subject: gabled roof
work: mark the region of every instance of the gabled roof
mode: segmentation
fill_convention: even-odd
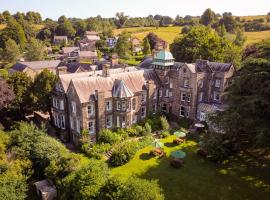
[[[100,37],[97,35],[86,35],[86,38],[91,41],[96,41],[100,40]]]
[[[79,57],[97,57],[98,56],[96,51],[79,51]]]
[[[37,61],[23,62],[19,62],[14,65],[13,65],[12,69],[18,71],[23,71],[26,67],[30,68],[35,71],[36,70],[38,70],[48,68],[56,68],[60,65],[61,61],[59,60],[47,60],[45,61]]]
[[[210,62],[207,60],[197,60],[195,64],[196,66],[196,71],[199,72],[225,72],[229,71],[232,66],[233,68],[233,64],[231,63],[226,63],[214,62]]]
[[[67,38],[67,36],[54,36],[54,39],[66,40]]]
[[[92,31],[85,31],[85,35],[98,35],[98,32]]]
[[[112,73],[110,70],[110,77],[105,77],[96,75],[89,77],[72,79],[70,84],[73,86],[77,93],[81,103],[85,103],[88,102],[91,95],[94,95],[96,90],[100,92],[104,92],[105,99],[106,98],[112,97],[115,80],[121,80],[125,84],[119,83],[116,85],[120,85],[120,88],[123,88],[124,92],[120,92],[121,95],[129,95],[142,91],[145,86],[146,81],[154,81],[156,85],[160,84],[160,81],[154,70],[142,70],[128,71],[124,71],[121,73]]]
[[[112,94],[113,97],[124,98],[130,97],[134,96],[133,92],[131,92],[129,88],[128,88],[123,80],[118,80],[117,78],[114,82],[114,83]]]
[[[63,47],[62,50],[64,54],[70,53],[74,51],[79,51],[79,47]]]

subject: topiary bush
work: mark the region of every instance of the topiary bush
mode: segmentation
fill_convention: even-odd
[[[110,165],[114,167],[123,165],[129,161],[133,158],[135,154],[138,149],[138,145],[137,142],[131,141],[127,141],[123,143],[115,148],[112,153],[111,157],[109,161]]]
[[[152,130],[151,125],[147,122],[146,121],[145,126],[144,135],[151,135],[152,134]]]
[[[115,133],[108,129],[105,129],[101,130],[98,134],[98,143],[107,143],[111,144],[111,145],[121,141],[121,136]]]
[[[165,131],[161,133],[161,137],[164,138],[166,138],[170,136],[170,132],[169,131]]]
[[[170,127],[168,122],[165,116],[161,116],[160,118],[161,126],[162,130],[169,130]]]

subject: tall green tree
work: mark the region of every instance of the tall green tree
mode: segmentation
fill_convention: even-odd
[[[69,37],[74,37],[76,33],[76,31],[73,26],[69,19],[68,20],[65,16],[61,16],[58,20],[59,25],[57,26],[56,30],[56,34],[59,35],[65,35]]]
[[[31,38],[29,42],[27,44],[26,48],[25,59],[29,61],[36,61],[43,60],[45,56],[46,52],[45,46],[42,41],[39,40],[34,38]]]
[[[21,54],[20,48],[16,43],[14,40],[10,39],[8,39],[5,44],[5,48],[3,52],[3,56],[4,60],[6,60],[8,62],[13,63],[15,62],[20,58]]]
[[[8,83],[11,87],[13,90],[15,94],[15,98],[10,106],[10,108],[18,112],[18,115],[21,115],[23,118],[26,113],[27,108],[28,109],[32,110],[31,108],[31,104],[29,104],[30,100],[29,95],[29,91],[31,87],[32,83],[32,79],[22,72],[16,72],[11,75],[10,75],[8,79]]]
[[[124,32],[120,34],[116,45],[115,48],[115,50],[119,57],[122,58],[126,59],[130,58],[131,54],[132,54],[131,49],[130,35],[129,33],[124,31]]]
[[[219,36],[214,30],[209,27],[201,26],[196,26],[191,28],[189,32],[182,37],[177,38],[170,46],[171,51],[174,57],[177,61],[186,62],[194,62],[201,57],[202,59],[206,59],[212,61],[218,61],[223,62],[225,59],[225,51],[231,48],[232,43],[228,40]],[[240,56],[242,55],[237,55]]]
[[[31,96],[34,106],[36,110],[40,110],[44,112],[48,112],[50,115],[51,119],[53,119],[51,111],[51,93],[57,81],[57,76],[51,72],[47,69],[45,69],[39,74],[35,77],[33,85],[31,91]]]
[[[200,23],[206,26],[211,25],[216,20],[216,16],[214,12],[209,8],[207,9],[206,9],[200,19]]]
[[[236,31],[236,37],[233,43],[238,46],[242,47],[244,44],[246,40],[246,38],[242,29],[238,28]]]
[[[21,25],[13,18],[9,18],[7,25],[3,31],[1,37],[2,43],[8,40],[9,39],[13,39],[16,43],[20,45],[21,48],[24,48],[27,41],[26,38],[25,33]]]
[[[143,53],[146,55],[150,55],[151,53],[151,49],[149,41],[147,37],[145,39],[144,37],[143,44]]]

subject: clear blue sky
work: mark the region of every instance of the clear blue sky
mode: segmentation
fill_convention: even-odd
[[[11,13],[32,11],[37,11],[41,13],[43,18],[49,17],[55,19],[62,15],[69,17],[87,18],[87,17],[100,15],[104,17],[114,17],[116,12],[123,12],[129,16],[146,16],[150,14],[154,15],[157,14],[168,15],[174,18],[178,13],[180,16],[191,15],[201,15],[206,8],[210,8],[219,14],[229,10],[234,15],[252,15],[265,14],[270,12],[270,0],[0,0],[0,11],[9,10]]]

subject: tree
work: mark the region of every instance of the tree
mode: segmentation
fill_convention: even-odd
[[[143,43],[143,53],[146,55],[150,55],[151,53],[151,49],[150,44],[148,38],[144,38]]]
[[[170,46],[171,51],[174,57],[177,61],[186,62],[190,63],[191,62],[195,62],[199,58],[223,62],[225,56],[224,52],[232,45],[230,41],[225,38],[219,37],[215,31],[208,27],[202,26],[196,26],[191,28],[189,32],[182,37],[177,38]]]
[[[152,32],[151,32],[146,36],[149,42],[151,49],[152,50],[155,48],[156,44],[159,39],[157,35]]]
[[[45,56],[46,51],[45,46],[42,41],[39,40],[34,38],[31,38],[29,42],[26,47],[25,59],[29,61],[36,61],[43,60]]]
[[[72,179],[69,183],[65,184],[66,190],[65,198],[62,199],[73,199],[77,200],[82,199],[94,199],[98,197],[100,192],[100,189],[106,184],[107,178],[109,174],[108,172],[108,168],[105,162],[101,161],[94,160],[90,160],[88,164],[72,174]]]
[[[226,29],[223,23],[222,25],[218,26],[217,31],[218,35],[221,37],[225,37],[226,35]]]
[[[14,93],[11,88],[6,82],[5,80],[0,77],[0,110],[4,108],[5,106],[6,108],[8,104],[12,102],[12,101],[15,97]]]
[[[47,69],[44,69],[42,72],[35,77],[33,85],[31,89],[31,92],[30,97],[32,98],[33,104],[36,110],[40,110],[44,112],[49,112],[51,119],[53,119],[51,111],[51,93],[57,81],[57,76],[55,75]]]
[[[157,181],[151,180],[150,181],[148,180],[137,178],[129,178],[128,182],[126,183],[126,187],[123,193],[123,199],[136,200],[164,200],[164,196],[161,189],[158,184]]]
[[[146,122],[145,125],[145,129],[146,135],[151,135],[152,133],[152,129],[150,124]]]
[[[166,118],[167,117],[161,116],[160,119],[162,130],[169,130],[170,127],[168,122]]]
[[[21,48],[24,48],[27,40],[23,29],[21,25],[14,19],[13,18],[9,18],[8,23],[7,21],[7,26],[5,28],[2,33],[2,39],[1,37],[2,43],[8,40],[9,39],[13,39],[16,43],[20,45]]]
[[[130,39],[130,35],[129,33],[124,31],[124,32],[120,34],[116,44],[115,49],[116,52],[120,58],[128,59],[131,55],[132,54],[131,49],[131,43],[129,39]]]
[[[235,30],[237,26],[237,25],[236,21],[232,15],[232,13],[225,12],[224,14],[223,12],[223,17],[221,18],[219,22],[221,26],[223,23],[226,28],[226,31],[229,32],[233,33]]]
[[[19,46],[18,46],[14,40],[10,39],[8,39],[5,44],[5,48],[3,54],[3,58],[8,62],[13,63],[15,62],[20,58],[21,54]]]
[[[246,40],[246,36],[245,38],[244,34],[243,30],[242,30],[238,28],[236,31],[236,37],[233,43],[238,46],[242,47],[244,44]]]
[[[125,24],[125,23],[128,19],[128,16],[124,16],[126,15],[122,12],[118,13],[116,13],[116,19],[115,23],[118,28],[122,28]]]
[[[108,129],[104,129],[100,131],[98,135],[98,142],[101,143],[105,143],[114,144],[120,141],[121,139],[122,138],[118,135],[112,132],[112,131]]]
[[[202,24],[206,26],[210,25],[215,21],[216,17],[214,12],[209,8],[207,9],[206,9],[201,17],[200,22]]]
[[[31,86],[32,82],[32,79],[22,72],[16,72],[11,75],[10,75],[8,79],[8,83],[12,88],[16,96],[15,97],[15,98],[10,106],[13,110],[18,111],[18,115],[24,116],[26,112],[27,108],[31,107],[29,104],[30,99],[29,98],[29,90]]]

